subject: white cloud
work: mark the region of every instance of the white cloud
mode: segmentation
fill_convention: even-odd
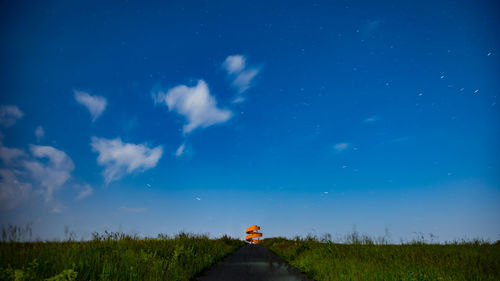
[[[37,139],[38,142],[44,137],[45,133],[45,132],[42,126],[38,126],[35,131],[35,135]]]
[[[144,144],[123,143],[120,138],[112,139],[107,139],[95,137],[92,137],[91,144],[92,150],[99,153],[97,160],[98,164],[106,167],[103,173],[106,183],[120,179],[125,175],[137,171],[142,172],[156,166],[163,153],[163,149],[160,145],[154,148],[150,148]]]
[[[1,105],[0,108],[0,125],[4,126],[5,127],[9,127],[15,124],[17,120],[17,119],[21,118],[25,115],[24,114],[17,106],[9,105]]]
[[[233,82],[232,81],[233,86],[237,88],[240,94],[244,92],[249,88],[251,87],[251,83],[254,77],[258,74],[259,70],[257,69],[249,69],[244,71],[237,75]]]
[[[49,161],[41,161],[35,160],[23,161],[23,167],[29,172],[31,177],[38,182],[44,188],[43,193],[47,202],[52,200],[54,191],[61,188],[68,180],[71,176],[71,173],[74,169],[74,165],[72,160],[65,152],[56,149],[50,146],[46,146],[30,145],[30,151],[35,158],[46,159]]]
[[[67,154],[50,146],[46,146],[30,145],[31,156],[21,149],[4,147],[0,141],[0,158],[3,162],[5,168],[0,169],[0,205],[6,209],[10,209],[14,208],[27,198],[32,192],[32,187],[39,187],[35,191],[45,197],[45,203],[49,205],[53,212],[60,212],[64,207],[53,200],[53,193],[64,186],[67,181],[71,178],[71,173],[74,168],[74,164]]]
[[[93,188],[88,184],[86,184],[82,186],[77,186],[77,188],[82,189],[79,193],[77,197],[74,199],[79,200],[80,200],[93,194]]]
[[[156,103],[165,103],[170,111],[174,111],[183,116],[189,121],[183,128],[184,133],[188,133],[199,127],[207,127],[216,124],[225,122],[231,118],[232,112],[228,110],[218,108],[215,98],[210,93],[207,85],[204,80],[199,80],[196,86],[190,87],[183,85],[177,86],[168,90],[167,93],[161,92],[153,93],[153,98]]]
[[[349,145],[351,144],[343,142],[345,143],[338,143],[333,146],[334,150],[337,152],[341,152],[345,150],[349,147],[351,146]]]
[[[179,157],[184,153],[185,145],[184,143],[180,145],[176,151],[175,155],[177,156],[175,157]]]
[[[372,123],[380,120],[381,118],[379,116],[375,115],[373,116],[371,116],[365,119],[364,122],[365,123]]]
[[[246,59],[244,56],[240,55],[232,55],[227,57],[223,63],[223,67],[226,69],[229,74],[238,73],[242,71],[245,68],[246,64]]]
[[[16,173],[18,171],[7,169],[0,169],[0,209],[9,210],[14,208],[27,198],[31,192],[31,184],[29,183],[20,182]]]
[[[246,68],[246,57],[239,55],[231,55],[226,58],[222,65],[233,79],[232,86],[238,90],[238,96],[232,101],[235,103],[239,103],[244,101],[244,97],[239,96],[244,92],[250,88],[253,78],[259,73],[260,69],[258,68]]]
[[[107,105],[107,99],[101,96],[93,96],[87,93],[82,91],[74,90],[74,96],[76,101],[81,104],[85,106],[89,111],[92,117],[92,118],[93,123],[104,111]]]

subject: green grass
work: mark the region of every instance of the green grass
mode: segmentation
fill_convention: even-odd
[[[242,246],[244,242],[240,240],[230,238],[226,236],[218,239],[211,239],[203,235],[191,235],[182,233],[172,238],[162,235],[155,239],[141,239],[118,233],[106,233],[102,235],[95,234],[93,240],[80,242],[73,241],[57,242],[0,242],[0,280],[190,280]]]
[[[280,256],[292,266],[298,269],[314,280],[382,280],[387,281],[396,280],[400,281],[421,280],[471,281],[480,280],[500,280],[500,242],[493,244],[478,241],[444,244],[428,244],[421,242],[414,242],[400,245],[378,244],[369,239],[355,239],[354,243],[348,244],[333,243],[328,240],[319,240],[312,237],[303,239],[299,238],[292,240],[277,238],[264,239],[261,244]]]

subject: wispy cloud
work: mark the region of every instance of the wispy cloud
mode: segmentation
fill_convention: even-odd
[[[99,153],[97,160],[98,164],[106,167],[103,173],[106,183],[121,179],[126,174],[138,171],[138,172],[142,172],[156,166],[163,153],[163,149],[161,145],[154,148],[150,148],[144,144],[140,144],[126,143],[122,142],[120,138],[112,139],[107,139],[95,137],[92,137],[91,142],[92,150]]]
[[[174,111],[187,119],[188,123],[184,125],[183,132],[188,133],[199,127],[204,128],[215,124],[227,122],[232,116],[232,112],[228,110],[218,108],[217,103],[214,96],[211,95],[208,87],[204,80],[198,80],[197,85],[192,87],[181,85],[170,89],[165,93],[161,91],[152,94],[155,103],[165,103],[170,111]]]
[[[37,139],[38,142],[40,142],[40,140],[44,137],[45,133],[45,132],[42,126],[38,126],[35,131],[35,135]]]
[[[232,102],[236,104],[237,103],[241,103],[245,101],[245,98],[241,96],[238,96],[234,98]]]
[[[404,137],[400,137],[389,140],[388,143],[397,143],[409,141],[415,139],[415,136],[402,136]]]
[[[340,152],[344,151],[350,147],[351,145],[349,143],[343,142],[342,143],[338,143],[333,145],[333,148],[335,152]]]
[[[363,39],[366,39],[374,32],[383,24],[383,21],[381,20],[368,20],[361,29],[361,35]]]
[[[24,114],[17,106],[11,105],[1,105],[0,108],[0,125],[7,127],[13,126],[16,122],[16,121],[24,116]]]
[[[0,142],[0,158],[3,161],[4,165],[9,166],[11,165],[13,161],[18,159],[21,157],[26,156],[26,154],[23,150],[15,148],[9,148],[4,146]]]
[[[226,58],[222,65],[227,72],[233,80],[231,85],[238,90],[238,95],[234,98],[233,102],[238,103],[242,102],[246,99],[242,95],[242,93],[249,89],[252,85],[252,81],[255,77],[260,71],[260,68],[254,67],[248,68],[246,64],[247,58],[242,55],[231,55]]]
[[[135,213],[143,212],[147,210],[146,208],[138,207],[132,207],[120,206],[122,207],[118,208],[118,211],[122,212]]]
[[[249,69],[244,71],[237,75],[232,84],[238,89],[240,94],[244,92],[251,87],[251,84],[254,77],[259,73],[259,69]]]
[[[78,200],[80,200],[87,197],[92,195],[93,193],[93,187],[88,184],[86,184],[82,186],[76,186],[80,191],[78,195],[75,199]]]
[[[6,210],[10,210],[16,207],[27,198],[31,192],[32,186],[30,183],[23,182],[18,178],[17,171],[12,169],[0,169],[0,209]]]
[[[178,157],[182,156],[184,152],[185,148],[185,144],[184,143],[180,145],[177,149],[175,153],[175,156]]]
[[[57,202],[54,202],[52,207],[50,211],[53,213],[61,213],[64,211],[62,210],[68,207],[64,206],[61,204]]]
[[[365,121],[362,122],[367,123],[373,123],[382,119],[378,116],[376,115],[372,116],[371,116],[363,120]]]
[[[76,101],[87,108],[90,113],[92,117],[92,122],[94,122],[104,111],[107,105],[107,101],[105,97],[94,95],[96,96],[93,96],[86,92],[75,90],[74,91],[74,96]]]

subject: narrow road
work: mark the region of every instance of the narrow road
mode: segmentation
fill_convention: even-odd
[[[199,281],[224,281],[267,280],[272,281],[276,280],[285,281],[289,281],[301,280],[308,281],[310,280],[297,270],[290,267],[287,263],[264,247],[259,245],[247,244],[233,254],[228,257],[205,275],[200,277]]]

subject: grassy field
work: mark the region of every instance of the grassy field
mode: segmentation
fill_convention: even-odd
[[[190,280],[242,246],[245,242],[225,236],[217,239],[211,239],[205,235],[195,235],[182,233],[172,237],[160,235],[156,238],[140,238],[120,233],[93,234],[93,239],[89,241],[76,241],[69,237],[67,241],[51,242],[18,242],[28,239],[28,230],[11,228],[9,234],[2,233],[2,242],[0,242],[0,280],[186,280]],[[421,240],[399,245],[390,245],[383,238],[375,240],[353,233],[342,243],[333,243],[329,237],[321,239],[313,237],[289,239],[283,238],[270,238],[262,240],[261,244],[277,254],[311,278],[317,280],[396,280],[400,281],[413,280],[442,280],[451,281],[500,280],[500,243],[487,243],[478,241],[442,244],[431,244]]]
[[[272,238],[263,240],[261,244],[280,256],[290,264],[301,271],[314,280],[382,280],[386,281],[395,280],[402,281],[409,280],[442,280],[451,281],[500,280],[500,243],[468,242],[441,244],[429,244],[421,242],[414,242],[400,245],[378,244],[369,239],[356,239],[353,243],[347,244],[333,243],[327,239],[321,240],[311,237],[302,239],[298,238],[291,240],[280,238]]]
[[[95,234],[93,240],[82,242],[71,241],[57,242],[0,242],[0,280],[150,280],[190,280],[243,245],[243,241],[224,236],[218,239],[211,239],[203,235],[180,234],[174,237],[160,236],[154,239],[141,239],[123,234],[122,233],[106,233],[102,235]]]

